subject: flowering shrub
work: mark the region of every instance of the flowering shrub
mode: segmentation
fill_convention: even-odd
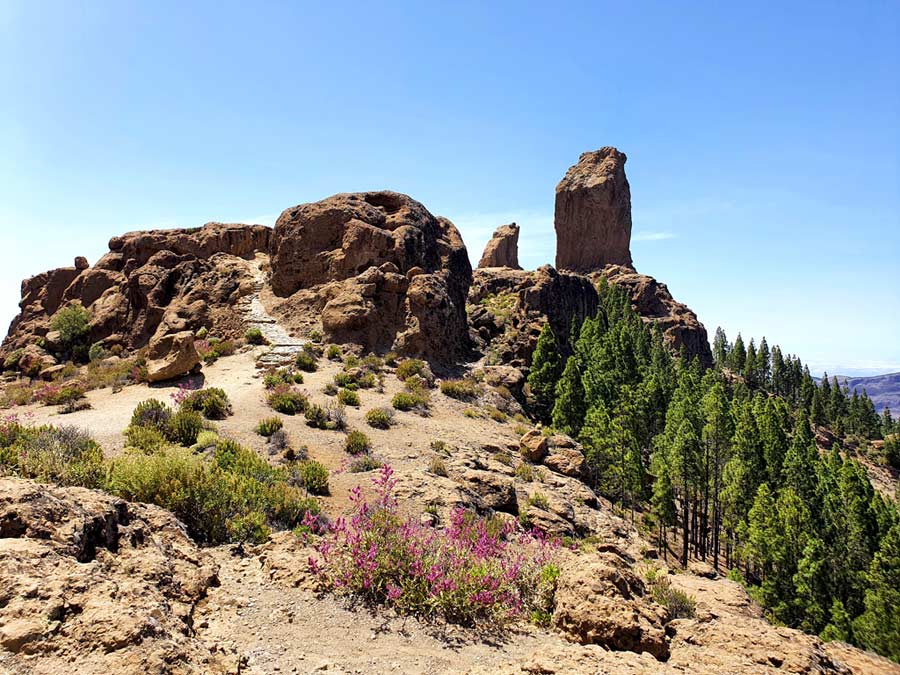
[[[310,517],[304,523],[311,531],[323,533],[315,546],[322,559],[309,558],[308,565],[326,587],[336,592],[352,594],[371,602],[386,604],[401,612],[466,624],[481,623],[502,623],[534,615],[545,615],[551,609],[556,577],[551,559],[559,544],[538,534],[519,531],[514,523],[481,519],[462,509],[454,510],[447,529],[439,530],[400,515],[397,500],[393,493],[396,484],[391,467],[384,464],[373,481],[376,497],[374,505],[367,502],[358,486],[351,493],[354,509],[351,519],[339,518],[326,528]]]
[[[193,382],[188,381],[178,384],[176,391],[171,393],[170,396],[175,406],[181,406],[192,394],[192,393],[196,388]]]
[[[198,412],[208,419],[223,419],[232,413],[231,405],[226,393],[223,389],[214,387],[192,391],[181,401],[181,408]]]

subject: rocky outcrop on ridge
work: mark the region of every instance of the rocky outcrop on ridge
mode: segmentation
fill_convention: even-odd
[[[140,673],[178,674],[222,672],[215,655],[193,638],[192,617],[195,605],[217,581],[215,564],[186,535],[182,525],[169,513],[155,506],[132,504],[89,489],[51,487],[20,479],[0,478],[0,672],[63,674]]]
[[[327,341],[356,344],[365,351],[393,351],[412,356],[425,356],[449,363],[467,347],[466,296],[473,276],[465,247],[457,228],[447,219],[432,215],[422,204],[403,194],[384,191],[335,195],[319,202],[300,205],[283,211],[276,224],[271,243],[271,289],[275,296],[286,300],[274,303],[274,313],[289,323],[301,313],[313,318],[321,316],[321,326]]]
[[[21,312],[13,321],[2,348],[4,354],[42,341],[45,349],[41,358],[49,363],[53,361],[54,346],[48,338],[52,314],[71,303],[79,303],[90,312],[89,342],[101,342],[108,348],[117,345],[129,350],[145,347],[152,339],[187,330],[216,327],[220,335],[233,336],[240,327],[232,312],[234,301],[252,288],[252,281],[240,258],[267,247],[270,230],[263,226],[210,223],[201,228],[134,232],[110,240],[110,251],[90,268],[83,259],[76,259],[76,265],[47,271],[22,282]]]
[[[557,336],[568,338],[573,324],[596,314],[599,304],[597,292],[592,280],[585,276],[557,270],[547,264],[533,271],[492,268],[476,269],[473,276],[473,284],[469,294],[469,319],[478,345],[488,356],[488,362],[520,368],[528,366],[542,327],[548,320]]]
[[[557,237],[556,267],[561,270],[568,270],[586,273],[596,271],[608,264],[631,265],[630,241],[632,226],[630,188],[624,169],[627,156],[611,146],[596,151],[583,153],[576,164],[570,168],[557,186],[556,193],[554,225]]]
[[[516,269],[521,269],[518,260],[518,241],[520,228],[515,222],[497,228],[485,248],[481,259],[478,265],[479,268],[498,267],[506,267]]]
[[[683,348],[688,358],[698,358],[704,366],[712,366],[712,356],[706,329],[691,309],[685,305],[674,300],[666,285],[649,276],[638,273],[628,267],[617,265],[611,265],[604,268],[599,275],[611,283],[624,288],[628,292],[633,306],[644,321],[659,326],[667,345],[678,355]]]

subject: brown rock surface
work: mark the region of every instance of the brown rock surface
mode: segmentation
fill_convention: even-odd
[[[266,249],[271,230],[263,226],[210,223],[202,228],[135,232],[110,239],[110,251],[92,268],[85,267],[86,261],[79,259],[76,267],[52,270],[23,281],[19,315],[14,319],[0,351],[4,355],[49,334],[51,316],[66,303],[78,301],[91,312],[89,341],[104,341],[108,346],[118,344],[129,349],[143,348],[154,334],[213,326],[222,337],[238,337],[241,321],[235,322],[233,304],[246,288],[241,284],[249,279],[248,264],[241,258]]]
[[[674,300],[666,285],[649,276],[638,273],[628,267],[617,265],[611,265],[604,268],[600,274],[610,282],[623,288],[627,291],[636,310],[646,322],[651,322],[659,326],[667,345],[677,354],[684,348],[689,358],[698,357],[704,366],[712,366],[712,356],[705,327],[698,319],[696,314],[687,306]]]
[[[273,312],[287,322],[309,322],[309,317],[321,314],[322,328],[329,341],[355,344],[367,351],[392,349],[404,354],[449,361],[462,352],[468,341],[465,304],[471,278],[471,267],[459,232],[448,219],[433,216],[423,205],[403,194],[384,191],[334,195],[324,200],[287,209],[279,216],[272,238],[271,285],[274,295],[288,300],[274,301]]]
[[[630,240],[632,227],[630,187],[625,172],[626,155],[611,146],[596,151],[583,153],[576,164],[570,168],[557,186],[554,223],[557,237],[556,268],[586,273],[598,270],[608,264],[631,265]]]
[[[569,337],[573,321],[580,321],[597,313],[598,297],[593,282],[586,276],[557,270],[548,265],[533,271],[494,268],[476,269],[473,275],[473,284],[469,294],[469,320],[477,341],[488,356],[488,363],[523,368],[528,366],[543,324],[549,321],[556,335]]]
[[[506,267],[516,269],[521,269],[518,262],[518,243],[520,227],[516,224],[512,223],[497,228],[485,248],[478,266],[479,268],[494,267]]]
[[[216,581],[216,569],[208,557],[193,544],[172,515],[156,507],[130,504],[90,489],[50,487],[19,479],[0,478],[0,671],[22,673],[136,674],[143,673],[177,674],[221,672],[212,654],[191,636],[193,607]]]
[[[556,597],[556,607],[553,613],[553,625],[569,638],[583,644],[598,644],[611,649],[649,653],[663,660],[669,655],[664,625],[666,617],[665,610],[645,597],[644,583],[632,572],[627,560],[616,550],[607,550],[591,555],[574,556],[561,565]]]
[[[190,331],[183,331],[152,338],[149,344],[147,367],[147,377],[149,382],[156,382],[168,380],[188,374],[196,366],[200,363],[200,358],[194,345],[194,334]]]

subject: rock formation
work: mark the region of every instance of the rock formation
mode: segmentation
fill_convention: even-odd
[[[598,296],[593,281],[586,276],[557,270],[548,265],[533,271],[490,268],[478,269],[474,272],[473,283],[469,296],[469,318],[475,337],[491,364],[502,364],[519,368],[528,366],[539,335],[544,323],[549,321],[556,335],[567,339],[574,323],[596,314],[598,307]]]
[[[706,329],[692,310],[685,305],[674,300],[666,285],[649,276],[637,273],[631,268],[618,265],[611,265],[604,268],[599,274],[611,283],[624,288],[628,293],[635,309],[646,322],[659,325],[666,343],[677,355],[683,348],[688,358],[697,357],[704,366],[712,366],[712,356]]]
[[[49,339],[51,317],[60,309],[73,302],[79,303],[90,311],[90,343],[100,341],[107,347],[119,345],[129,350],[146,346],[154,337],[160,339],[169,334],[206,327],[216,327],[222,336],[237,337],[241,319],[234,317],[233,302],[250,289],[251,282],[246,267],[235,263],[242,257],[267,249],[271,229],[261,226],[209,223],[201,228],[132,232],[109,240],[110,251],[91,268],[83,258],[76,259],[76,266],[47,271],[22,282],[21,312],[13,321],[1,351],[5,354],[30,345],[43,338],[48,351],[54,347]],[[53,357],[46,353],[39,358],[51,366]]]
[[[518,262],[518,250],[519,226],[514,223],[497,227],[485,248],[481,259],[478,265],[479,268],[499,267],[506,267],[516,269],[521,269]]]
[[[216,581],[216,570],[208,556],[187,537],[182,526],[171,514],[155,506],[132,504],[89,489],[51,487],[20,479],[0,478],[0,671],[28,673],[219,673],[215,656],[190,636],[193,607]]]
[[[630,187],[624,169],[627,155],[610,146],[596,151],[583,153],[577,164],[571,167],[557,186],[556,193],[554,225],[557,237],[556,267],[561,270],[570,270],[585,273],[596,271],[608,264],[631,265],[630,240],[632,227]]]
[[[273,307],[288,323],[299,312],[321,317],[323,331],[328,341],[358,344],[364,351],[392,349],[400,353],[448,361],[459,355],[467,344],[466,297],[473,276],[465,247],[457,228],[448,219],[433,216],[422,204],[405,195],[384,191],[335,195],[319,202],[300,205],[283,211],[276,224],[271,245],[271,287],[275,296],[289,299]]]

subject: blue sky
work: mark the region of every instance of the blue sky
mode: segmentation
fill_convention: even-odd
[[[720,324],[729,334],[764,335],[821,369],[848,373],[900,371],[900,2],[731,3],[527,3],[69,2],[4,0],[0,10],[0,323],[13,318],[21,278],[86,254],[94,262],[112,235],[139,228],[198,225],[210,220],[272,222],[282,209],[343,191],[388,188],[408,193],[460,226],[474,262],[493,227],[513,219],[523,227],[520,258],[530,268],[554,259],[553,213],[554,186],[582,151],[613,144],[627,153],[634,212],[633,256],[638,269],[666,282],[675,296],[695,309],[711,333]]]

